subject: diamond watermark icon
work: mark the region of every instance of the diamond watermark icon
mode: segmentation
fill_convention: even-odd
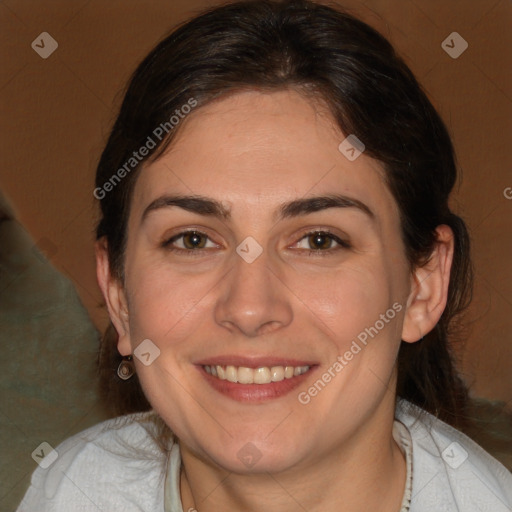
[[[261,459],[262,455],[258,448],[252,443],[250,442],[246,444],[238,451],[237,456],[238,458],[246,467],[251,468]]]
[[[356,135],[352,134],[347,137],[339,144],[338,149],[349,161],[353,161],[357,159],[365,150],[365,145]]]
[[[237,246],[236,251],[247,263],[251,263],[255,261],[262,253],[263,249],[254,238],[250,236],[246,238]]]
[[[151,365],[160,355],[160,350],[150,339],[145,339],[136,348],[133,353],[145,366]]]
[[[468,457],[468,453],[460,444],[456,442],[452,442],[442,453],[442,457],[447,464],[454,469],[457,469]]]
[[[31,454],[32,458],[42,469],[46,469],[56,461],[58,457],[58,454],[48,442],[42,442]]]
[[[467,41],[457,32],[452,32],[441,44],[441,46],[446,53],[453,59],[457,59],[469,46]]]
[[[58,43],[50,34],[46,32],[42,32],[31,44],[32,49],[38,53],[42,59],[47,59],[58,47]]]

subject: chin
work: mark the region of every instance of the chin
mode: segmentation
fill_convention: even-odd
[[[278,446],[273,443],[272,445],[245,440],[238,442],[231,441],[229,447],[225,445],[223,451],[218,453],[219,443],[210,451],[207,447],[203,448],[204,453],[208,453],[208,458],[224,470],[238,474],[250,474],[279,473],[288,470],[300,462],[300,457],[296,448],[290,444],[288,446],[283,443]]]

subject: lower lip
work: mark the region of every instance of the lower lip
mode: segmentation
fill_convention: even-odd
[[[207,373],[203,366],[198,366],[199,370],[208,383],[218,392],[234,400],[241,402],[249,402],[253,403],[264,402],[284,396],[302,384],[310,375],[315,367],[311,367],[306,373],[287,379],[277,382],[273,382],[266,384],[246,384],[234,383],[227,380],[222,380]]]

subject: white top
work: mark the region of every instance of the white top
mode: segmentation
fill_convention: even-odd
[[[173,443],[168,457],[159,447],[154,438],[155,426],[151,419],[154,413],[139,413],[103,422],[66,440],[55,449],[55,453],[47,453],[33,474],[31,485],[16,512],[183,512],[179,487],[181,458],[178,443]],[[403,450],[407,461],[407,483],[400,512],[508,512],[512,511],[512,475],[505,467],[465,435],[404,400],[398,400],[393,435]]]

